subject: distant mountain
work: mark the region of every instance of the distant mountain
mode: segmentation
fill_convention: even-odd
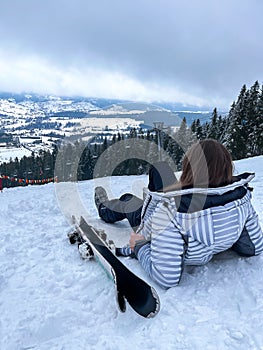
[[[152,126],[154,122],[162,121],[165,125],[170,126],[176,126],[180,125],[181,121],[185,117],[189,126],[195,119],[199,118],[202,123],[209,120],[212,112],[208,111],[200,111],[197,107],[195,111],[177,110],[172,111],[166,108],[160,104],[156,104],[132,102],[123,102],[115,104],[94,111],[90,111],[89,114],[90,115],[98,117],[131,117],[137,120],[144,120],[144,124]]]
[[[175,111],[179,111],[198,112],[206,112],[210,110],[210,107],[200,107],[193,105],[186,105],[181,103],[167,102],[154,102],[154,104],[168,110]]]
[[[106,109],[111,110],[109,109],[115,110],[131,112],[132,111],[161,111],[166,110],[170,112],[170,110],[169,109],[165,109],[164,107],[153,104],[155,103],[136,102],[119,102],[103,108]]]
[[[19,93],[0,92],[0,99],[11,100],[18,104],[25,102],[40,103],[60,102],[63,101],[66,103],[72,102],[73,103],[84,103],[92,105],[97,108],[103,108],[110,105],[120,103],[125,101],[116,99],[96,98],[92,97],[84,98],[86,97],[72,96],[74,97],[62,96],[42,95],[31,93]]]
[[[47,95],[43,95],[23,93],[19,94],[2,92],[0,95],[0,116],[27,118],[34,117],[42,117],[53,116],[75,118],[87,118],[91,117],[102,118],[108,117],[115,118],[132,118],[136,120],[143,120],[145,125],[153,125],[154,122],[162,121],[166,126],[179,125],[184,116],[190,125],[193,120],[198,118],[203,122],[209,120],[212,111],[202,110],[194,106],[186,106],[176,103],[151,103],[127,101],[114,99],[98,98],[91,97],[87,98],[75,96],[76,97],[68,97]]]

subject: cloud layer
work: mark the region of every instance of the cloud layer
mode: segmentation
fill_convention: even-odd
[[[263,4],[261,0],[191,0],[187,1],[165,0],[98,0],[94,1],[78,0],[48,0],[44,1],[26,0],[11,0],[0,4],[0,90],[19,91],[23,90],[62,94],[74,94],[90,96],[123,98],[139,100],[164,100],[191,104],[227,107],[235,99],[243,83],[250,85],[256,80],[262,81],[263,48],[262,44],[263,22],[260,17],[263,12]]]

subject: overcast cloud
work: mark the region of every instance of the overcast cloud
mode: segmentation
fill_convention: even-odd
[[[222,107],[228,109],[231,102],[235,100],[243,84],[250,86],[257,80],[263,83],[263,46],[262,42],[263,28],[263,0],[93,0],[22,0],[0,0],[0,91],[28,91],[54,94],[91,96],[151,101],[156,100]]]

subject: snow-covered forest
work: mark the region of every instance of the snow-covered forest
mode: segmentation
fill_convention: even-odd
[[[239,159],[263,154],[263,84],[261,87],[257,80],[252,87],[248,88],[244,84],[237,99],[232,104],[228,115],[224,118],[217,113],[217,108],[214,109],[210,123],[206,123],[201,126],[199,120],[194,121],[191,127],[191,129],[198,139],[211,138],[217,139],[225,145],[232,155],[233,159]]]
[[[147,174],[150,164],[145,160],[157,161],[160,157],[160,147],[162,151],[162,157],[171,159],[176,169],[180,169],[182,158],[188,147],[197,140],[212,138],[216,139],[225,145],[230,152],[234,160],[261,155],[263,151],[263,87],[256,81],[251,88],[243,86],[237,99],[232,105],[228,114],[224,116],[218,115],[216,107],[213,111],[210,121],[202,124],[198,118],[188,126],[184,117],[179,128],[174,134],[170,129],[158,129],[154,128],[146,130],[132,128],[128,134],[117,133],[108,139],[106,135],[97,135],[84,144],[83,141],[67,142],[63,145],[63,161],[68,166],[59,172],[63,176],[58,180],[72,180],[72,169],[78,168],[77,176],[78,180],[92,179],[97,161],[103,152],[119,142],[120,159],[125,159],[120,165],[117,159],[114,164],[119,164],[114,171],[113,175],[130,175]],[[58,148],[56,147],[52,152],[43,150],[40,154],[23,157],[20,161],[16,158],[9,162],[5,162],[0,165],[0,173],[10,177],[2,180],[5,187],[20,185],[26,185],[25,181],[10,181],[10,178],[39,180],[53,178]],[[112,157],[117,157],[115,147],[113,151],[108,153],[107,163],[111,162]],[[131,149],[136,151],[135,155],[130,153]],[[108,175],[101,172],[100,176]],[[77,158],[79,165],[75,164]],[[56,163],[57,169],[60,164]],[[81,153],[81,157],[77,156]]]

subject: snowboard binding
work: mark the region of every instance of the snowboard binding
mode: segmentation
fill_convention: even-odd
[[[94,254],[89,244],[85,242],[80,244],[79,243],[78,248],[79,252],[82,258],[85,259],[90,260],[94,258]]]
[[[74,231],[67,232],[69,233],[67,235],[69,240],[71,244],[74,244],[78,242],[79,243],[81,243],[80,237],[78,232],[76,231],[78,230],[74,230]]]

